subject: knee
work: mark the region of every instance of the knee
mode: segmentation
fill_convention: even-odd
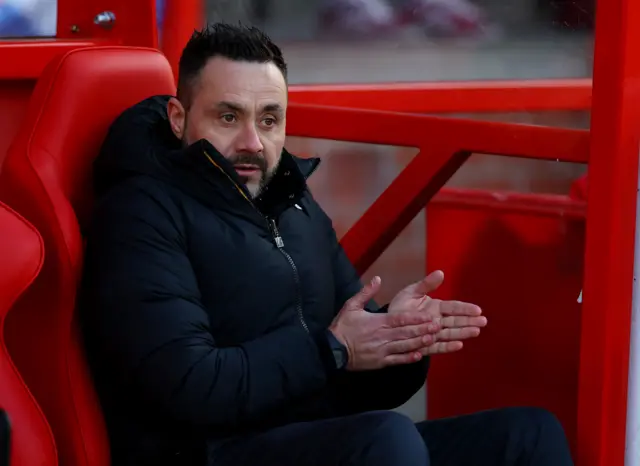
[[[427,449],[424,441],[411,419],[399,413],[388,411],[374,411],[362,415],[366,420],[370,434],[363,464],[371,464],[389,466],[401,465],[406,466],[429,466],[429,459]]]
[[[550,412],[541,408],[526,407],[522,408],[510,408],[506,410],[509,428],[519,431],[537,435],[535,436],[558,438],[565,440],[565,436],[563,428],[556,416]]]
[[[508,432],[508,436],[520,454],[530,458],[533,464],[545,464],[544,461],[552,461],[547,464],[568,465],[572,464],[568,443],[563,427],[555,415],[548,411],[540,408],[509,408],[502,413],[506,416],[504,427]]]

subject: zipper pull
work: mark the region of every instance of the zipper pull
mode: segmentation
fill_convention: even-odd
[[[282,238],[277,228],[275,220],[271,219],[270,221],[272,229],[272,232],[276,246],[280,249],[284,248],[284,243]]]

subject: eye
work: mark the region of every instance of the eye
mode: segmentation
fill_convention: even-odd
[[[267,117],[263,119],[263,124],[268,127],[275,125],[277,121],[276,120],[275,118],[271,117]]]
[[[232,114],[223,114],[221,117],[224,122],[229,123],[234,123],[236,120],[236,116]]]

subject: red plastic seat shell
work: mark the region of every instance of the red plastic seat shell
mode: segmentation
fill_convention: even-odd
[[[75,320],[76,293],[81,273],[83,246],[80,224],[87,220],[92,205],[91,166],[111,123],[125,109],[152,95],[175,93],[175,83],[171,68],[164,56],[156,50],[127,47],[91,47],[72,51],[54,60],[44,71],[35,88],[24,122],[8,152],[0,177],[0,198],[27,218],[41,233],[47,251],[41,273],[7,321],[7,343],[17,366],[48,419],[56,440],[60,462],[66,466],[110,466],[108,441],[102,415],[85,359],[81,340]]]
[[[44,245],[41,237],[32,225],[4,204],[0,204],[0,382],[0,406],[7,412],[11,425],[11,466],[57,466],[57,454],[54,439],[46,419],[15,366],[4,341],[5,330],[4,323],[14,304],[31,285],[40,272],[44,259]]]

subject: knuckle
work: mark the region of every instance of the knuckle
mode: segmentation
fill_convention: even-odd
[[[408,351],[412,351],[420,349],[423,345],[423,337],[418,337],[409,341],[408,347],[407,349]]]

